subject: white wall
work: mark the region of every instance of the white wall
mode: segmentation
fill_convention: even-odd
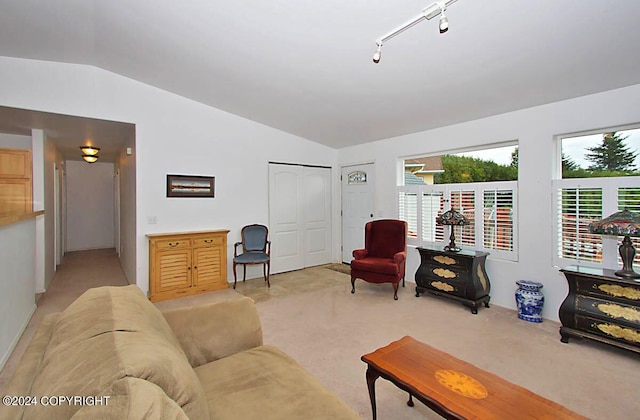
[[[376,212],[379,217],[396,216],[396,189],[397,162],[399,157],[441,152],[504,141],[518,140],[520,145],[519,211],[520,257],[518,264],[490,259],[487,267],[492,283],[492,303],[514,309],[515,280],[526,279],[543,282],[546,301],[543,317],[557,320],[557,310],[567,291],[566,283],[552,263],[552,240],[551,175],[554,167],[553,138],[559,134],[640,122],[640,85],[607,92],[345,149],[337,151],[146,85],[93,67],[0,57],[0,79],[9,81],[0,92],[0,105],[134,123],[136,127],[135,151],[136,181],[135,238],[122,238],[125,251],[135,248],[136,256],[121,260],[126,273],[135,272],[136,282],[145,292],[148,288],[148,246],[145,233],[230,228],[229,245],[238,240],[240,228],[247,223],[268,221],[268,161],[301,163],[332,166],[335,179],[333,220],[339,220],[338,157],[340,165],[372,161],[376,162]],[[170,199],[165,197],[165,181],[167,173],[216,176],[216,197],[212,199]],[[340,231],[338,222],[333,225],[334,258],[338,258]],[[414,273],[418,266],[417,252],[410,252],[408,273]],[[158,224],[147,224],[148,216],[156,216]]]
[[[553,216],[551,183],[556,161],[554,145],[554,136],[562,134],[640,122],[640,84],[629,87],[491,117],[340,150],[339,160],[341,164],[374,160],[376,164],[376,213],[381,217],[397,217],[396,202],[397,165],[399,158],[424,154],[445,152],[491,143],[519,140],[519,259],[518,263],[489,259],[487,266],[488,273],[492,284],[491,303],[515,309],[514,293],[516,289],[515,281],[522,279],[537,281],[544,284],[545,304],[542,317],[557,320],[559,307],[566,295],[568,289],[564,278],[552,264],[552,234]],[[411,281],[419,264],[419,257],[415,248],[408,251],[408,277]]]
[[[56,246],[55,242],[56,238],[56,214],[55,207],[56,201],[54,196],[55,192],[55,166],[62,167],[62,161],[54,143],[45,136],[44,143],[44,162],[43,166],[44,186],[44,207],[45,211],[44,218],[44,256],[43,260],[44,268],[44,282],[43,287],[45,291],[54,277],[56,269]],[[40,291],[38,285],[36,285],[36,290]]]
[[[145,234],[149,233],[217,229],[230,229],[228,244],[232,244],[240,238],[239,229],[247,223],[268,222],[268,161],[311,164],[335,167],[338,151],[123,77],[103,70],[87,66],[0,57],[0,80],[10,80],[0,92],[0,105],[133,123],[136,127],[135,150],[136,193],[135,244],[122,237],[125,250],[136,249],[135,269],[124,264],[132,264],[131,258],[121,260],[126,273],[136,270],[136,282],[143,291],[148,291],[148,243]],[[187,174],[216,176],[215,199],[191,198],[165,198],[166,174]],[[336,223],[333,228],[334,258],[338,258],[340,231]],[[338,205],[334,200],[334,220],[339,220]],[[149,216],[157,217],[157,224],[146,224]],[[227,259],[229,279],[232,279],[231,259]],[[228,246],[228,253],[232,256],[232,247]]]
[[[66,170],[67,231],[65,252],[84,250],[114,248],[114,163],[105,162],[98,162],[91,164],[81,161],[66,160]]]
[[[36,308],[35,301],[35,271],[34,267],[35,253],[35,234],[36,219],[31,219],[0,227],[0,266],[2,270],[0,277],[0,335],[0,369],[3,367],[29,321]]]
[[[120,190],[120,244],[119,255],[121,264],[126,277],[131,285],[136,282],[136,186],[136,166],[135,159],[136,155],[135,142],[135,138],[131,138],[127,140],[124,148],[119,155],[116,167],[119,172]],[[131,148],[131,155],[126,154],[126,148]]]
[[[12,134],[0,133],[0,148],[31,150],[31,136],[18,135]]]

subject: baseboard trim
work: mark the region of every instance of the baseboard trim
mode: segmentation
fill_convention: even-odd
[[[37,308],[37,305],[34,303],[28,315],[19,330],[19,332],[11,343],[9,347],[5,353],[0,360],[0,370],[2,370],[13,352],[23,334],[27,327],[31,319]]]

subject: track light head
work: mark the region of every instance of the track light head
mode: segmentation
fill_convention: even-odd
[[[381,48],[382,44],[378,43],[377,46],[377,48],[373,56],[373,62],[377,64],[380,60],[381,58]]]
[[[445,10],[443,7],[441,10],[441,17],[439,21],[439,30],[441,34],[447,32],[449,28],[449,22],[446,16],[445,15]]]

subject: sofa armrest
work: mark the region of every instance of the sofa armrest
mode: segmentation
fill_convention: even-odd
[[[262,345],[263,341],[261,325],[254,301],[246,296],[242,298],[217,302],[167,311],[162,313],[179,341],[191,365],[196,367],[227,356]]]
[[[368,254],[368,250],[366,249],[354,249],[352,252],[353,257],[357,260],[357,259],[361,259],[365,258]]]
[[[402,251],[404,252],[399,252],[395,254],[393,259],[396,264],[401,264],[406,258],[406,252]]]

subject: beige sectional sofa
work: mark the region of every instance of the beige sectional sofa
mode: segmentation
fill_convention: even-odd
[[[0,419],[215,419],[356,419],[361,418],[291,358],[275,347],[263,344],[261,325],[252,299],[243,298],[170,311],[163,313],[149,302],[136,285],[122,287],[102,287],[89,290],[62,312],[49,315],[43,319],[4,395],[32,397],[30,401],[21,401],[19,405],[0,408]]]

